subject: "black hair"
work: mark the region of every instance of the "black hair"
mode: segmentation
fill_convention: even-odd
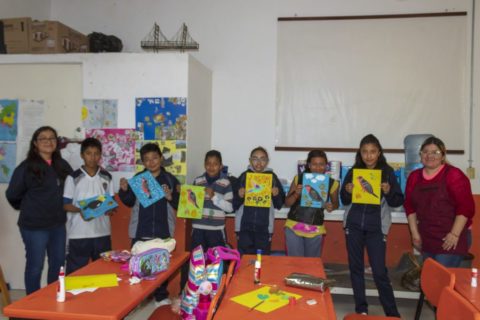
[[[267,150],[263,147],[259,146],[255,148],[251,151],[250,156],[251,158],[256,151],[261,151],[265,153],[267,157],[268,160],[269,156]]]
[[[27,166],[27,170],[33,173],[37,180],[41,183],[48,167],[48,165],[38,152],[38,150],[35,144],[37,142],[38,144],[38,136],[43,132],[48,131],[52,132],[57,140],[57,144],[55,149],[51,156],[52,163],[50,164],[55,171],[59,179],[63,182],[69,173],[65,166],[62,166],[61,159],[62,159],[58,145],[58,136],[57,132],[53,127],[49,126],[42,126],[35,131],[32,136],[26,160]]]
[[[98,139],[91,137],[83,140],[81,144],[81,149],[80,151],[82,155],[86,150],[88,148],[97,148],[100,152],[101,154],[102,150],[102,146],[101,142]]]
[[[315,158],[319,157],[324,159],[326,163],[328,163],[328,159],[326,153],[322,150],[316,149],[310,151],[307,156],[307,163],[305,168],[305,172],[310,172],[310,168],[309,165],[311,162],[313,158]]]
[[[387,164],[386,159],[383,153],[383,149],[378,139],[372,134],[369,134],[364,137],[361,139],[359,148],[356,154],[354,168],[366,168],[366,165],[362,159],[361,154],[361,149],[364,145],[368,144],[372,144],[376,146],[378,149],[380,153],[379,157],[377,161],[376,168],[384,168]]]
[[[218,159],[221,164],[222,162],[222,156],[220,152],[216,150],[211,150],[207,152],[205,156],[205,163],[209,158],[213,157]]]
[[[427,138],[422,144],[420,150],[421,151],[428,145],[432,144],[437,146],[441,152],[442,153],[442,157],[444,157],[446,156],[446,147],[443,141],[440,139],[434,136]],[[442,163],[448,163],[448,161],[444,158],[443,158]]]
[[[161,158],[162,154],[162,153],[157,143],[148,143],[144,145],[143,145],[140,150],[140,156],[142,161],[144,161],[144,157],[146,153],[153,152],[157,153]]]

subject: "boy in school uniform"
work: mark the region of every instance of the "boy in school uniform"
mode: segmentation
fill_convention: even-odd
[[[227,176],[222,175],[222,157],[220,152],[216,150],[211,150],[206,153],[204,163],[205,169],[205,173],[194,180],[194,185],[205,187],[205,195],[202,219],[192,221],[192,239],[191,248],[192,250],[200,244],[205,253],[208,248],[218,246],[225,246],[226,241],[225,230],[225,216],[226,212],[232,212],[233,208],[232,204],[233,198],[232,187]]]
[[[180,185],[179,181],[172,175],[166,171],[161,165],[163,157],[160,149],[158,145],[154,143],[146,143],[140,150],[140,156],[145,169],[148,170],[162,187],[165,193],[165,197],[145,208],[140,204],[125,178],[120,179],[120,185],[119,196],[121,201],[127,206],[132,208],[129,229],[129,236],[132,240],[132,247],[135,242],[157,238],[166,239],[174,236],[175,220],[175,215],[174,211],[178,208]],[[167,289],[168,282],[164,282],[154,293],[157,307],[171,303]]]
[[[69,274],[88,264],[90,260],[95,260],[100,257],[100,253],[111,250],[111,234],[110,217],[106,215],[87,221],[83,218],[80,208],[76,206],[78,201],[105,194],[114,195],[111,174],[99,166],[102,152],[102,146],[100,141],[94,138],[86,138],[81,145],[81,157],[85,163],[81,168],[75,171],[66,178],[63,197],[64,197],[64,208],[67,213],[67,225],[68,251],[66,259],[66,273]]]

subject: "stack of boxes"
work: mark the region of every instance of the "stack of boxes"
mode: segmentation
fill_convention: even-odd
[[[23,53],[58,53],[81,52],[88,52],[88,38],[84,35],[69,27],[57,21],[33,21],[28,17],[23,18],[2,19],[4,26],[4,36],[6,47],[6,52],[10,54]]]

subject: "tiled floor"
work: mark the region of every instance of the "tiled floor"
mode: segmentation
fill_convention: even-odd
[[[339,320],[343,319],[343,316],[354,311],[353,301],[353,297],[349,295],[333,295],[333,297],[336,313]],[[150,300],[143,303],[126,318],[128,320],[146,320],[153,311],[155,307],[153,301]],[[417,300],[409,299],[397,299],[397,304],[403,319],[414,319]],[[377,297],[370,297],[368,298],[370,306],[369,311],[371,315],[383,315],[383,311]],[[421,319],[424,320],[431,320],[435,319],[433,311],[429,306],[425,305],[423,309]],[[12,290],[11,293],[12,299],[16,300],[24,296],[24,290]],[[8,319],[0,315],[0,320]]]

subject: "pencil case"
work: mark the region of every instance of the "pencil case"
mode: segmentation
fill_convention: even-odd
[[[167,249],[154,248],[146,251],[140,254],[134,255],[130,258],[129,267],[130,274],[137,277],[142,278],[153,276],[168,269],[170,261],[170,255]]]

